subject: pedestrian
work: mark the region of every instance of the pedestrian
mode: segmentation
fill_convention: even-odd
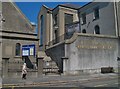
[[[22,79],[26,79],[27,72],[26,68],[27,69],[26,63],[24,63],[22,69]]]
[[[34,64],[34,68],[36,71],[37,67],[37,64]]]

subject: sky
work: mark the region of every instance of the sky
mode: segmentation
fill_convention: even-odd
[[[62,4],[69,3],[78,5],[82,6],[86,4],[87,3],[89,2],[16,2],[16,4],[25,15],[28,19],[29,21],[36,24],[37,26],[37,17],[39,12],[42,5],[45,5],[51,8],[55,8],[58,4]]]

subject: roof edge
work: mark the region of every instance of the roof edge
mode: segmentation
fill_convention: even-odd
[[[15,8],[23,17],[32,29],[33,29],[31,22],[20,9],[16,4],[15,2],[10,2]]]
[[[77,10],[79,10],[79,7],[78,9],[66,6],[61,5],[57,5],[52,11],[53,11],[60,6],[63,7],[72,9]]]

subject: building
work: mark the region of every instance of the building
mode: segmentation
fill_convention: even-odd
[[[37,54],[40,56],[48,56],[54,61],[55,61],[61,72],[65,74],[71,74],[90,73],[111,72],[117,72],[117,58],[119,55],[119,9],[119,2],[91,2],[81,7],[70,4],[65,4],[59,5],[56,7],[52,9],[48,8],[47,6],[43,5],[38,16],[38,33],[39,45],[41,50],[42,51]],[[45,52],[44,55],[41,55],[42,52]],[[108,71],[103,71],[107,69]]]
[[[78,13],[77,9],[81,6],[77,6],[73,5],[73,6],[70,4],[65,4],[67,5],[61,4],[63,5],[59,5],[53,9],[51,9],[44,5],[42,6],[39,14],[38,17],[39,21],[38,19],[38,29],[42,29],[37,31],[39,31],[38,38],[42,40],[39,40],[39,42],[40,48],[44,50],[46,48],[44,47],[50,45],[49,42],[55,39],[56,39],[55,41],[56,43],[59,39],[60,41],[63,40],[64,37],[62,37],[58,39],[57,39],[59,37],[63,35],[66,32],[63,29],[65,28],[65,24],[68,24],[74,22],[79,21],[78,17]],[[64,15],[65,13],[65,17]]]
[[[83,32],[86,31],[86,33],[91,34],[96,34],[107,35],[114,36],[118,36],[118,34],[116,24],[116,13],[115,8],[116,10],[115,3],[99,2],[95,2],[93,3],[89,3],[88,5],[84,6],[80,9],[79,10],[79,15],[81,22],[81,32],[85,33]],[[108,29],[110,30],[105,30]],[[110,18],[112,19],[109,19]]]
[[[36,61],[36,57],[38,50],[38,43],[37,34],[35,32],[35,25],[31,24],[30,22],[20,10],[15,4],[16,3],[10,2],[2,2],[2,14],[1,12],[2,20],[2,29],[0,31],[0,36],[2,39],[1,43],[2,47],[2,60],[3,66],[2,64],[3,73],[3,77],[15,77],[16,75],[20,77],[22,66],[24,61],[23,61],[22,57],[25,56],[29,56],[30,61],[33,63],[37,62]],[[29,49],[28,47],[29,45]]]

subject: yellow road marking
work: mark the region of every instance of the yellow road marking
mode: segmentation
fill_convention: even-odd
[[[93,87],[100,87],[105,86],[110,84],[103,84],[101,85],[97,85]],[[113,84],[117,84],[119,83],[115,83]]]
[[[97,85],[93,87],[100,87],[108,85],[109,84],[103,84],[101,85]]]
[[[31,85],[35,86],[39,86],[48,85],[46,86],[51,85],[55,85],[59,83],[62,84],[68,84],[70,82],[80,82],[80,80],[73,80],[69,81],[57,81],[43,82],[30,84],[26,84],[22,85],[25,87],[26,86],[31,86]],[[3,87],[13,87],[12,89],[14,89],[14,87],[21,87],[20,86],[19,84],[3,84]],[[93,87],[96,87],[105,86],[109,84],[104,84],[102,85],[97,85]],[[82,83],[87,80],[90,80],[88,79],[80,79],[82,80],[81,83]],[[95,79],[103,79],[101,78],[92,78]],[[111,79],[114,78],[118,78],[116,77],[111,77]],[[114,83],[117,84],[119,83]]]

